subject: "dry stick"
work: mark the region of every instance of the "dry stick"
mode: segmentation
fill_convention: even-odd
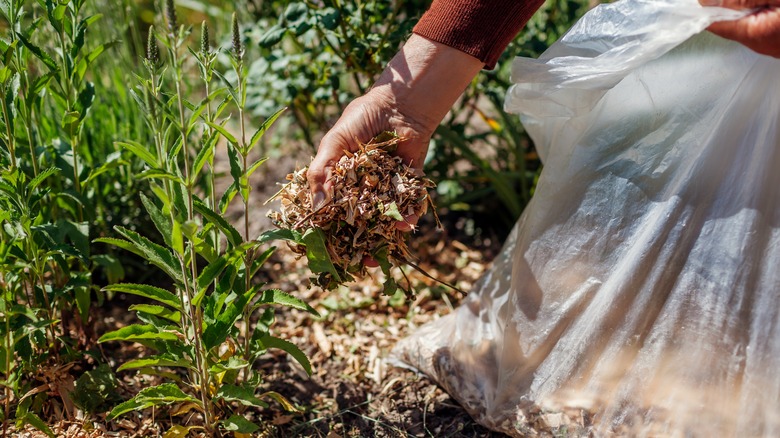
[[[468,293],[460,289],[455,286],[444,281],[436,278],[429,274],[417,265],[407,259],[402,261],[407,264],[416,270],[421,274],[426,277],[441,284],[454,290],[465,295],[469,294]]]

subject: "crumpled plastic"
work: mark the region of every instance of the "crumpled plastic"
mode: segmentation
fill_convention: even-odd
[[[506,110],[519,113],[545,164],[533,198],[491,268],[460,307],[399,342],[390,356],[434,379],[485,426],[515,436],[546,435],[780,437],[780,82],[780,61],[703,31],[712,22],[739,18],[747,13],[700,7],[695,0],[624,0],[593,9],[538,60],[518,58],[513,65],[513,83],[506,100]]]

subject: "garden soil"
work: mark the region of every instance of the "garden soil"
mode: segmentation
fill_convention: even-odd
[[[271,350],[258,362],[266,380],[258,391],[277,391],[294,403],[300,412],[289,412],[270,399],[270,407],[245,414],[264,428],[256,436],[279,437],[495,437],[505,436],[481,427],[446,393],[428,379],[411,371],[390,366],[384,360],[396,342],[412,333],[417,327],[451,312],[465,295],[446,288],[410,269],[408,276],[418,295],[409,301],[401,294],[394,297],[381,296],[382,274],[378,268],[360,282],[332,291],[325,291],[311,284],[305,261],[282,245],[270,261],[260,280],[304,299],[321,313],[321,319],[293,309],[277,309],[275,335],[294,343],[306,353],[312,362],[313,375],[309,377],[295,360],[280,350]],[[465,233],[463,218],[443,214],[444,230],[437,229],[431,218],[424,219],[410,241],[410,248],[419,265],[434,277],[468,291],[500,249],[501,241],[496,236],[478,237]],[[57,436],[85,438],[104,437],[171,437],[198,436],[197,429],[186,435],[174,426],[187,424],[194,414],[190,412],[173,415],[171,410],[148,410],[123,416],[110,423],[105,421],[105,414],[88,415],[52,396],[53,403],[45,408],[42,416]],[[284,175],[304,160],[299,157],[285,155],[259,173],[254,184],[251,231],[255,236],[271,226],[264,214],[275,205],[262,205],[279,189],[275,181],[283,182]],[[137,298],[119,294],[93,314],[95,338],[102,333],[136,322],[134,314],[126,310]],[[71,369],[74,378],[102,360],[115,369],[127,360],[152,354],[139,344],[116,343],[94,344],[97,358]],[[118,372],[119,394],[125,400],[141,389],[162,382],[130,372]],[[23,431],[14,431],[13,436],[37,438],[46,435],[29,427]],[[244,228],[238,209],[233,216],[236,227]],[[540,433],[551,429],[541,422]]]

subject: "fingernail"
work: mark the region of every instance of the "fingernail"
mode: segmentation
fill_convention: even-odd
[[[699,3],[703,6],[713,7],[717,7],[722,6],[722,0],[699,0]]]
[[[313,196],[312,201],[312,205],[313,211],[317,211],[323,207],[326,201],[326,197],[325,193],[321,191],[317,191]]]

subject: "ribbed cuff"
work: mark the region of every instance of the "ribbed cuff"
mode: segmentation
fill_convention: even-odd
[[[430,8],[420,19],[413,32],[428,39],[453,47],[475,57],[484,63],[486,69],[493,69],[501,54],[539,7],[543,4],[545,0],[434,0]]]

